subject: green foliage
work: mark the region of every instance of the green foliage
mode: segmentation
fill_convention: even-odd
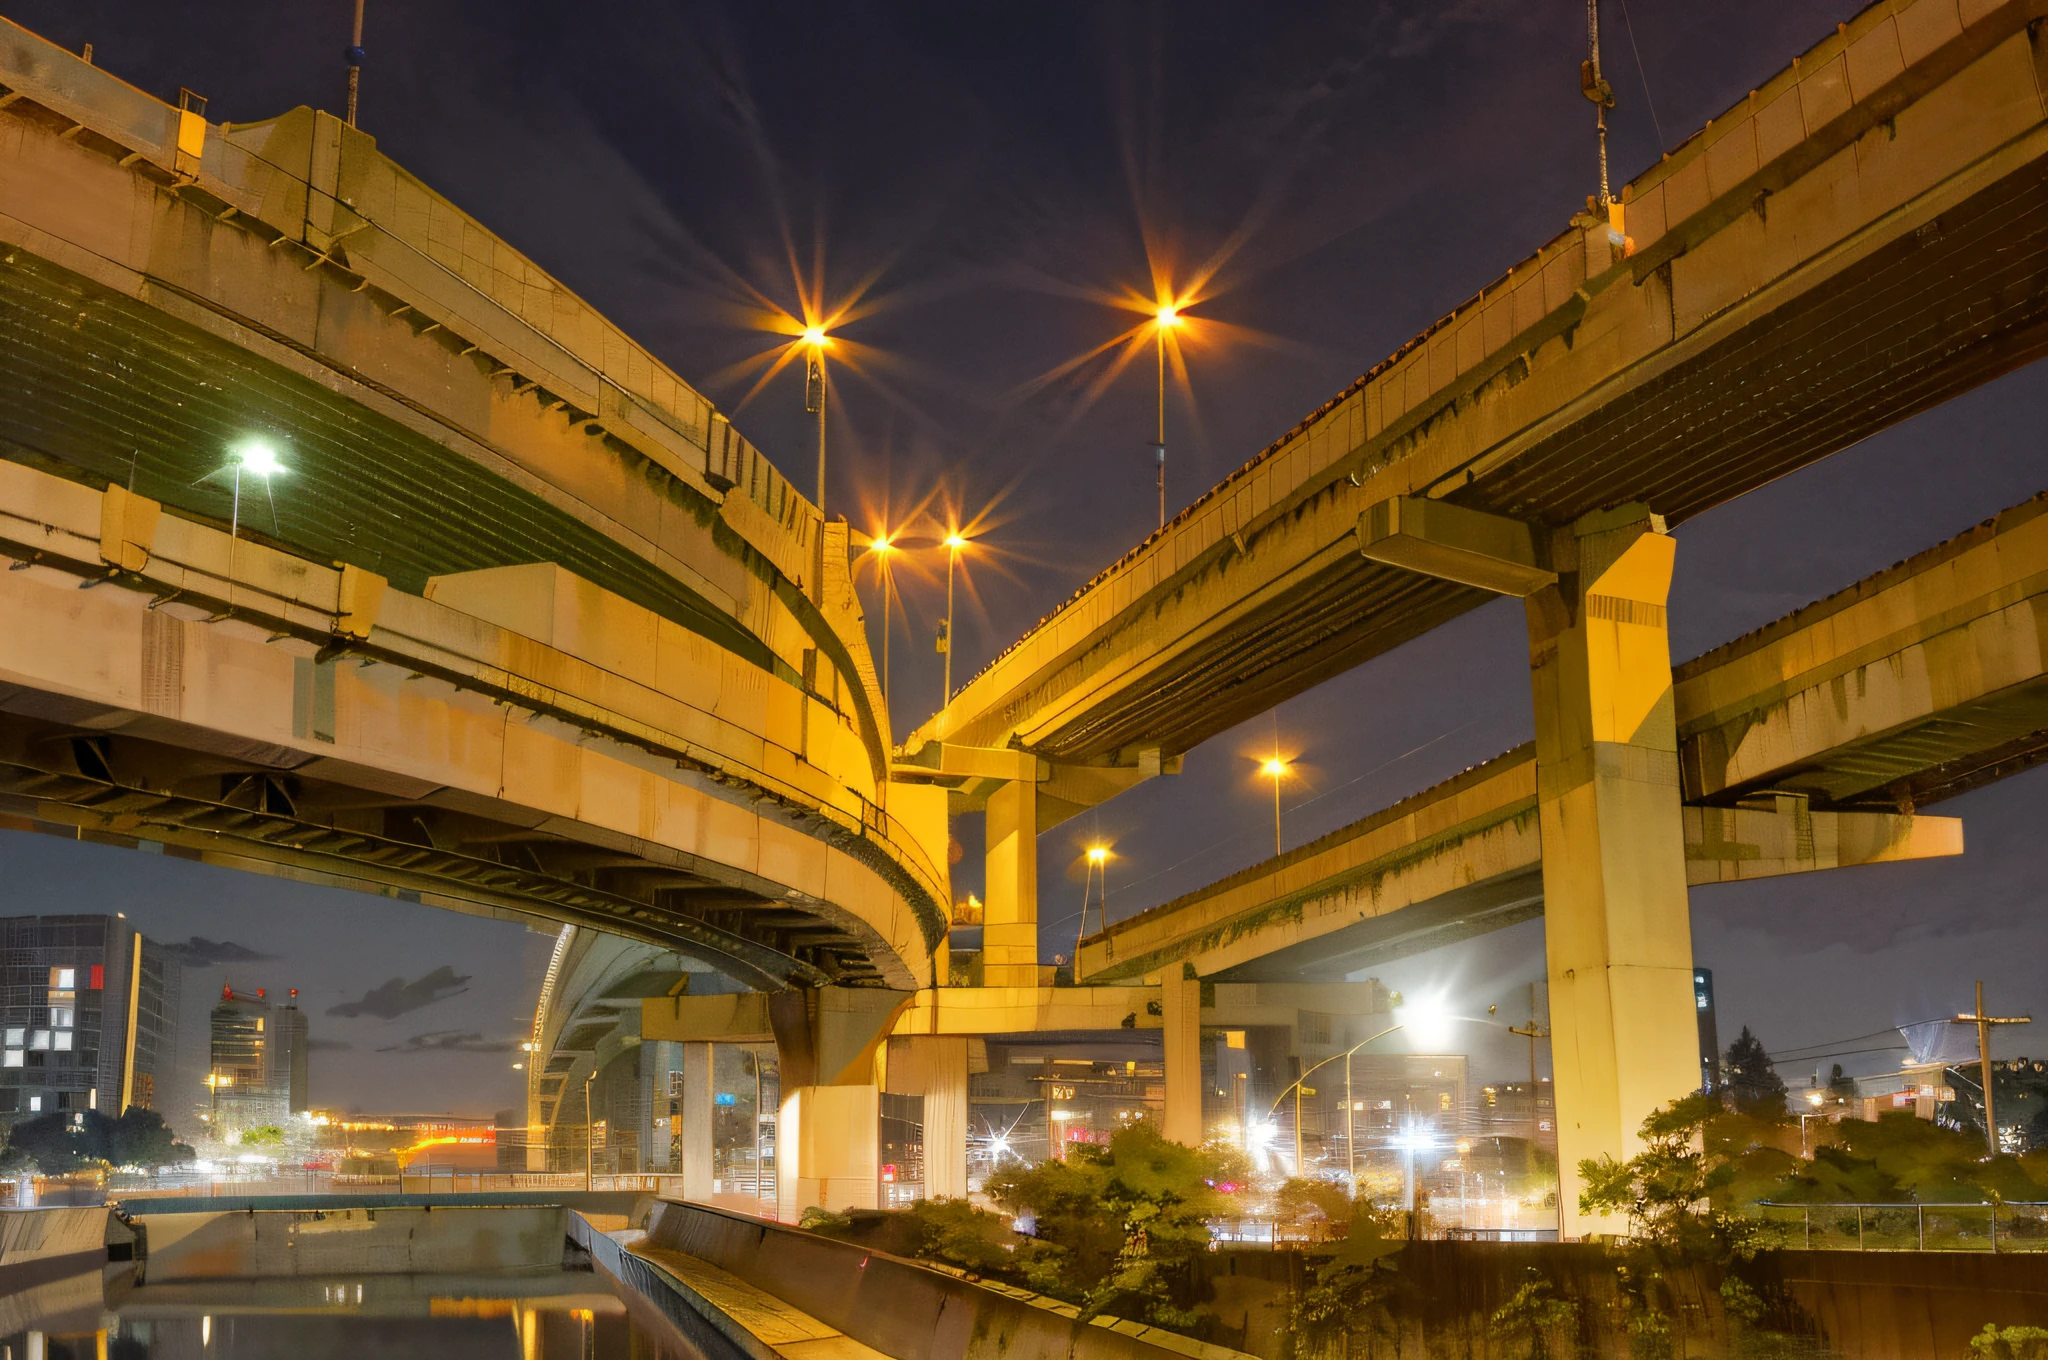
[[[1623,1163],[1607,1156],[1580,1162],[1584,1187],[1579,1202],[1581,1213],[1626,1216],[1632,1238],[1680,1260],[1721,1264],[1750,1256],[1761,1244],[1761,1226],[1714,1205],[1713,1198],[1735,1179],[1726,1145],[1710,1152],[1704,1133],[1723,1113],[1717,1098],[1695,1093],[1652,1113],[1640,1127],[1645,1150]]]
[[[193,1150],[177,1140],[159,1113],[134,1107],[115,1120],[95,1111],[50,1113],[15,1124],[7,1144],[7,1161],[20,1170],[31,1165],[44,1174],[59,1175],[99,1166],[157,1166],[193,1160]]]
[[[1387,1299],[1395,1284],[1396,1255],[1407,1245],[1398,1230],[1396,1214],[1356,1201],[1345,1236],[1327,1252],[1312,1252],[1309,1259],[1312,1277],[1293,1305],[1289,1329],[1307,1351],[1323,1350],[1342,1338],[1390,1335],[1393,1325]]]
[[[2048,1185],[2029,1173],[2029,1165],[2009,1155],[1985,1160],[1982,1138],[1963,1131],[1946,1129],[1902,1111],[1883,1114],[1875,1122],[1843,1121],[1835,1134],[1844,1154],[1870,1166],[1910,1197],[1926,1203],[1979,1201],[1994,1195],[2009,1200],[2041,1199]]]
[[[1984,1360],[2048,1360],[2048,1329],[2030,1326],[1999,1327],[1988,1323],[1982,1332],[1971,1339],[1971,1354]]]
[[[1570,1354],[1579,1324],[1580,1310],[1576,1300],[1558,1295],[1551,1281],[1531,1269],[1526,1280],[1503,1306],[1490,1316],[1488,1328],[1492,1340],[1513,1344],[1530,1360],[1546,1360],[1554,1353]],[[1562,1342],[1565,1348],[1562,1352],[1553,1352],[1553,1343]]]
[[[836,1212],[820,1206],[812,1205],[803,1210],[798,1223],[800,1229],[828,1237],[841,1237],[847,1234],[852,1226],[851,1214]]]
[[[244,1146],[263,1148],[282,1148],[286,1138],[285,1130],[275,1124],[254,1127],[244,1131],[240,1138],[240,1144]]]
[[[1034,1242],[1019,1249],[1018,1264],[1030,1288],[1081,1304],[1085,1317],[1106,1313],[1184,1330],[1199,1322],[1192,1310],[1175,1302],[1189,1259],[1209,1243],[1206,1220],[1220,1210],[1220,1198],[1212,1186],[1223,1166],[1214,1154],[1169,1141],[1146,1124],[1119,1130],[1107,1146],[1075,1145],[1065,1161],[1006,1168],[989,1178],[987,1193],[1007,1211],[1029,1222]]]
[[[1786,1113],[1786,1087],[1776,1071],[1763,1044],[1745,1026],[1736,1040],[1729,1046],[1725,1058],[1727,1085],[1737,1110],[1744,1113],[1782,1120]]]
[[[1298,1178],[1290,1178],[1281,1186],[1276,1199],[1276,1218],[1280,1223],[1297,1226],[1319,1223],[1334,1225],[1340,1229],[1351,1222],[1353,1215],[1352,1200],[1345,1187],[1330,1181]]]
[[[919,1201],[907,1212],[917,1232],[916,1255],[954,1265],[975,1274],[1002,1275],[1015,1269],[1020,1241],[1005,1217],[977,1208],[963,1198],[938,1198]]]

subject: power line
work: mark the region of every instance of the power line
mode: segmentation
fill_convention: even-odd
[[[1660,153],[1669,147],[1661,128],[1661,122],[1657,116],[1647,80],[1646,70],[1635,38],[1626,0],[1620,0],[1625,26],[1638,69],[1639,80],[1644,90],[1647,107],[1657,133]]]

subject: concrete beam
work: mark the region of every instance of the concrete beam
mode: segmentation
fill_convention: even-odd
[[[1744,881],[1800,872],[1957,855],[1964,851],[1963,823],[1959,818],[1879,813],[1811,811],[1803,797],[1783,795],[1774,807],[1705,808],[1688,807],[1683,810],[1688,885]]]
[[[1613,248],[1605,215],[1581,219],[1359,379],[1102,572],[971,681],[922,731],[995,746],[1017,741],[1055,760],[1100,760],[1139,742],[1181,751],[1489,599],[1455,580],[1426,580],[1359,555],[1359,516],[1394,498],[1455,498],[1460,507],[1553,526],[1634,499],[1680,522],[2048,351],[2048,303],[2012,295],[2010,278],[2048,262],[2042,162],[2048,139],[2029,4],[1977,4],[1957,14],[1932,1],[1923,7],[1868,6],[1622,190],[1632,256]],[[1916,317],[1869,343],[1869,316]]]
[[[2044,493],[1951,540],[1685,664],[1676,671],[1676,696],[1688,801],[1732,804],[1754,789],[1797,792],[1819,807],[1911,808],[1957,794],[2048,758],[2048,495]]]
[[[1162,1021],[1153,1008],[1160,998],[1156,986],[989,986],[970,988],[948,987],[918,991],[897,1015],[891,1033],[897,1036],[928,1035],[983,1035],[1053,1031],[1113,1031],[1125,1028],[1158,1029]]]
[[[1539,561],[1537,540],[1528,523],[1426,497],[1399,496],[1377,503],[1359,517],[1357,529],[1358,547],[1363,557],[1418,573],[1511,596],[1524,597],[1557,581],[1557,574]]]

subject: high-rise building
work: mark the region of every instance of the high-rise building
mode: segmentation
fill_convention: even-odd
[[[48,915],[0,918],[0,1131],[23,1119],[60,1111],[95,1110],[116,1117],[129,1106],[160,1109],[175,1058],[180,965],[118,915]]]
[[[1710,1094],[1720,1089],[1721,1084],[1719,1065],[1720,1060],[1712,975],[1709,969],[1695,968],[1693,973],[1698,1029],[1698,1047],[1702,1081],[1699,1090]]]
[[[307,1018],[297,1005],[298,990],[292,988],[287,1002],[273,1017],[277,1038],[272,1050],[271,1085],[286,1092],[288,1113],[296,1115],[308,1110],[308,1055],[309,1035]]]
[[[206,1084],[209,1090],[205,1119],[217,1137],[265,1125],[283,1125],[290,1115],[306,1111],[309,1037],[307,1019],[296,1003],[297,991],[292,989],[287,1005],[272,1004],[265,989],[239,994],[224,985],[221,1000],[210,1013],[210,1059]]]

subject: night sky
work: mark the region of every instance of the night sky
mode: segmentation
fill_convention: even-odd
[[[725,408],[800,488],[815,475],[799,373],[758,385],[763,303],[795,312],[821,268],[828,311],[858,298],[834,373],[831,504],[862,530],[929,530],[949,510],[983,525],[958,632],[955,685],[1154,526],[1150,353],[1112,380],[1104,359],[1059,372],[1139,319],[1112,299],[1207,275],[1187,385],[1168,397],[1171,513],[1557,231],[1597,186],[1590,107],[1577,92],[1585,13],[1575,0],[1436,0],[1416,4],[656,5],[369,3],[361,123],[395,157],[599,307]],[[10,912],[122,905],[153,936],[227,941],[268,956],[248,977],[308,992],[316,1036],[351,1045],[315,1055],[315,1099],[354,1107],[490,1110],[519,1096],[508,1059],[545,963],[547,940],[513,927],[122,852],[10,834],[0,838],[0,900]],[[1270,801],[1251,758],[1278,743],[1303,762],[1284,817],[1289,845],[1348,823],[1532,735],[1522,614],[1512,600],[1483,609],[1207,744],[1164,779],[1046,835],[1041,847],[1042,953],[1071,952],[1083,844],[1114,842],[1108,910],[1120,917],[1216,879],[1270,853]],[[2046,771],[1935,808],[1967,819],[1967,856],[1695,892],[1695,953],[1716,975],[1724,1035],[1749,1023],[1775,1052],[1828,1047],[1854,1072],[1896,1061],[1880,1030],[1965,1008],[1981,976],[1997,1011],[2048,1013],[2041,888]],[[1672,638],[1680,661],[1922,549],[2047,487],[2048,371],[2036,366],[1680,527]],[[205,93],[214,120],[251,121],[306,102],[339,109],[349,5],[15,0],[6,14],[157,94]],[[1616,187],[1855,11],[1837,0],[1640,0],[1604,6]],[[1407,992],[1441,991],[1451,1011],[1519,1020],[1541,963],[1541,924],[1533,923],[1380,970]],[[937,707],[944,557],[928,550],[903,572],[892,664],[899,736]],[[444,966],[466,980],[391,1018],[324,1014],[396,977],[412,985]],[[1448,1046],[1473,1050],[1480,1075],[1512,1074],[1524,1050],[1496,1026],[1470,1025]],[[966,824],[955,893],[978,890],[978,828]],[[2039,1052],[2048,1039],[2014,1027],[2000,1051]],[[194,967],[195,988],[218,988],[221,968]]]

